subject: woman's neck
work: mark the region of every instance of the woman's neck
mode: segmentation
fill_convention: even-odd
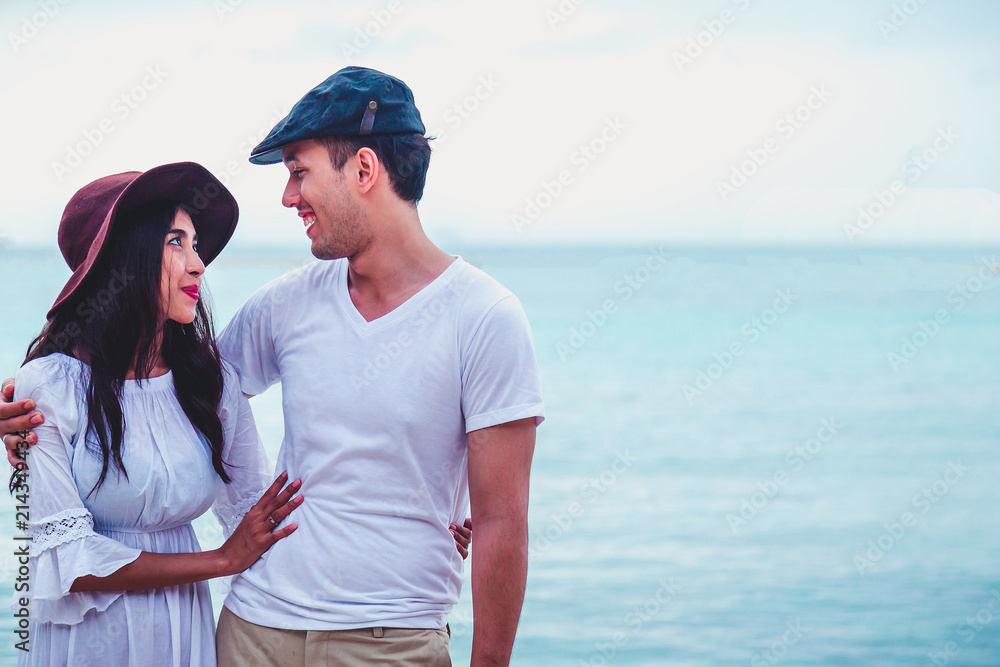
[[[150,372],[148,378],[153,378],[162,376],[170,371],[170,367],[166,365],[161,356],[157,360]],[[133,366],[129,371],[125,378],[132,380],[136,379],[135,370]]]
[[[170,368],[165,362],[162,351],[162,332],[157,338],[154,345],[154,355],[155,361],[150,370],[148,377],[151,378],[159,377],[169,372]],[[126,379],[132,380],[136,379],[136,371],[134,363],[126,375]]]
[[[149,378],[159,377],[166,374],[171,370],[169,365],[165,361],[162,351],[162,332],[158,337],[154,345],[154,355],[155,361],[150,369]],[[90,366],[91,361],[81,350],[74,348],[71,353],[71,356]],[[135,363],[133,363],[126,375],[126,379],[133,380],[137,378]]]

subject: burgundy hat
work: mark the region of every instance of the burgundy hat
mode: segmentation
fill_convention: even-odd
[[[48,317],[81,286],[101,256],[118,218],[122,212],[155,201],[170,201],[176,203],[189,213],[199,238],[198,255],[207,266],[225,247],[235,230],[238,218],[238,207],[234,198],[224,185],[202,166],[192,162],[181,162],[155,167],[145,172],[127,172],[101,178],[83,187],[71,198],[64,211],[58,231],[58,244],[62,254],[73,273],[48,313]]]

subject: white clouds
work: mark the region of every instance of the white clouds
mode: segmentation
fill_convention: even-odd
[[[101,175],[178,160],[193,159],[228,177],[244,214],[237,240],[266,242],[296,220],[278,204],[285,172],[279,167],[257,168],[246,163],[247,148],[303,93],[345,64],[364,64],[397,74],[411,85],[429,131],[445,130],[433,162],[421,216],[432,233],[519,241],[632,237],[731,242],[741,234],[796,241],[816,224],[792,220],[798,214],[831,221],[815,238],[840,242],[832,221],[843,219],[845,201],[829,193],[873,190],[897,177],[908,154],[926,144],[943,123],[955,124],[966,138],[920,184],[938,191],[933,206],[974,207],[975,231],[954,232],[950,240],[961,243],[994,237],[994,202],[961,190],[995,186],[996,176],[977,167],[998,148],[996,124],[982,106],[1000,101],[996,84],[984,86],[968,54],[944,55],[941,50],[844,48],[839,40],[822,38],[822,28],[788,29],[786,38],[755,38],[753,25],[781,9],[755,5],[754,16],[731,26],[690,68],[678,73],[671,55],[700,24],[689,16],[671,21],[670,7],[649,10],[587,2],[553,29],[544,13],[559,3],[511,2],[286,3],[246,0],[219,19],[210,1],[148,11],[135,7],[101,13],[85,4],[70,4],[24,48],[0,55],[0,81],[10,108],[6,148],[16,158],[0,163],[0,229],[18,243],[52,237],[63,205],[77,188]],[[715,188],[752,149],[776,134],[776,121],[802,104],[815,85],[826,85],[834,95],[730,201],[722,202]],[[572,158],[616,116],[628,127],[547,209],[526,233],[518,235],[510,218],[563,169],[573,169]],[[141,82],[147,66],[170,73],[71,173],[59,180],[52,167],[110,113],[113,103]],[[949,237],[942,229],[931,232],[901,216],[881,232],[886,242]],[[804,205],[802,192],[821,192],[822,207]],[[484,77],[498,83],[488,95],[475,95]],[[20,14],[8,7],[5,22],[16,25]],[[13,220],[36,221],[39,229],[13,224]],[[663,24],[678,32],[656,34]]]

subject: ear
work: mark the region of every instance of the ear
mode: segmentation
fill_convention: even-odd
[[[374,151],[367,147],[362,147],[358,152],[356,156],[357,172],[357,183],[360,194],[367,194],[375,185],[381,177],[382,168],[378,158]]]

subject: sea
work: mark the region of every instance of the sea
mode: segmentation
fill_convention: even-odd
[[[659,243],[633,246],[474,246],[445,248],[490,273],[519,296],[530,320],[542,377],[547,419],[539,429],[531,479],[529,578],[512,664],[539,667],[790,665],[1000,665],[1000,252],[978,248],[677,247]],[[0,377],[12,376],[68,273],[56,251],[8,246],[0,250],[5,289],[0,302]],[[224,324],[257,286],[312,259],[294,250],[231,247],[206,273],[218,324]],[[13,502],[5,493],[0,505],[0,593],[8,600],[17,572]],[[273,460],[282,439],[280,386],[252,400],[258,427]],[[450,618],[454,664],[469,664],[473,618],[469,579]],[[15,618],[0,614],[0,663],[15,664]],[[222,535],[209,514],[196,524],[204,549],[218,546]]]

